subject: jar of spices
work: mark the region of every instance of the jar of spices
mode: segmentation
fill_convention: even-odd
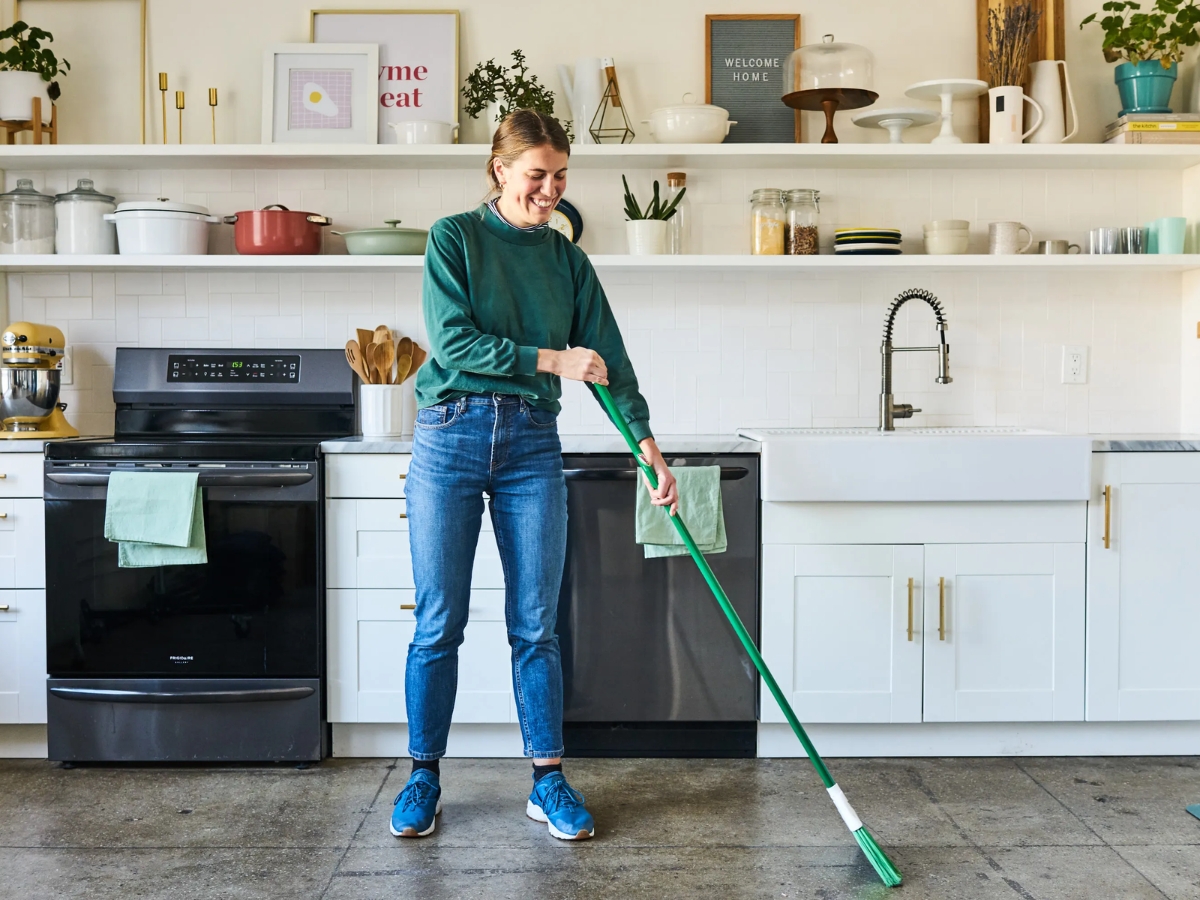
[[[817,255],[819,251],[819,191],[811,189],[794,189],[786,192],[785,216],[786,220],[785,241],[785,255]]]
[[[783,192],[779,189],[765,188],[753,191],[751,198],[751,254],[756,255],[780,255],[784,254],[786,222],[785,208],[783,202]]]

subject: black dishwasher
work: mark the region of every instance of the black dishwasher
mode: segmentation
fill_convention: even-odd
[[[564,675],[564,739],[568,755],[628,757],[753,757],[756,753],[758,679],[753,667],[690,556],[647,559],[635,539],[635,490],[643,489],[630,455],[563,455],[568,492],[568,550],[559,604],[558,627]],[[722,500],[729,550],[707,558],[750,634],[759,639],[759,458],[756,454],[666,455],[669,466],[720,466]]]

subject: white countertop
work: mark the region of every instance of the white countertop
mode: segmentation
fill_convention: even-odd
[[[28,439],[4,438],[0,440],[0,453],[32,453],[43,454],[46,441],[38,439]]]
[[[688,453],[759,453],[760,447],[758,442],[729,435],[666,435],[657,437],[661,451],[666,455]],[[367,438],[355,437],[322,442],[321,449],[326,453],[411,453],[412,440]],[[563,453],[624,453],[629,451],[622,438],[615,434],[580,435],[567,434],[560,436]]]

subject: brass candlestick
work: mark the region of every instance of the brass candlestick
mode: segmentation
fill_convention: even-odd
[[[212,143],[216,144],[216,128],[215,111],[218,104],[218,92],[217,88],[210,88],[208,92],[208,100],[211,112],[212,132]]]
[[[175,96],[175,104],[178,111],[178,143],[182,145],[182,114],[185,107],[185,95],[183,91],[176,91]]]
[[[166,95],[168,88],[168,75],[164,72],[159,72],[158,79],[159,89],[161,93],[162,101],[162,116],[163,138],[163,143],[167,144],[167,127],[166,116],[167,112],[166,99]]]

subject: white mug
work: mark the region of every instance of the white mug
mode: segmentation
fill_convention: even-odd
[[[1003,222],[994,222],[989,224],[989,254],[998,255],[1013,255],[1025,252],[1033,245],[1033,236],[1031,230],[1022,223],[1009,221]],[[1019,246],[1020,242],[1019,234],[1022,230],[1026,232],[1028,238],[1024,244]]]
[[[988,93],[990,117],[989,122],[989,144],[1019,144],[1040,126],[1044,117],[1042,108],[1035,100],[1025,94],[1021,86],[1003,86],[989,89]],[[1023,132],[1023,102],[1028,102],[1036,111],[1036,120],[1028,131]]]
[[[401,144],[448,144],[453,143],[455,133],[458,129],[458,125],[445,122],[429,120],[407,120],[387,123],[396,133],[396,143]]]

